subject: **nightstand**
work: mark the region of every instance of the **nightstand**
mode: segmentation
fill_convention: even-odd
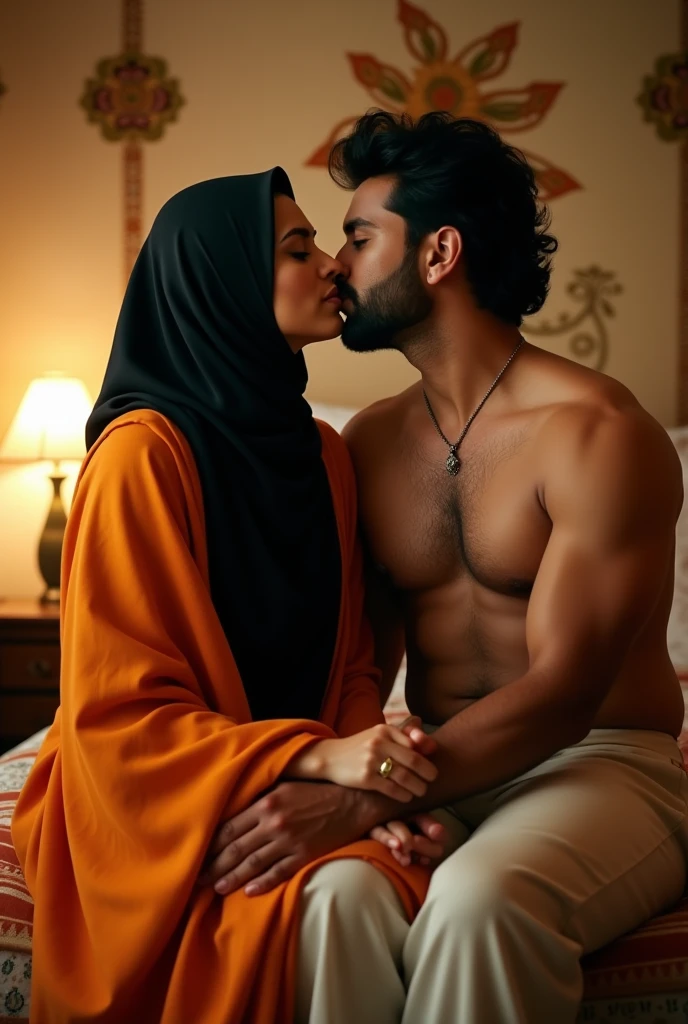
[[[54,605],[42,605],[36,600],[0,600],[0,753],[52,723],[59,700],[60,657],[59,622],[59,608]]]

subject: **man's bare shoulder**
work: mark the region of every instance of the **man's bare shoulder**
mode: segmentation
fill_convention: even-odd
[[[590,407],[626,409],[641,408],[632,392],[618,380],[599,371],[533,345],[527,345],[523,360],[524,392],[536,407],[561,407],[577,405]]]
[[[541,450],[544,454],[545,490],[559,489],[563,495],[570,494],[572,488],[611,490],[639,502],[643,494],[650,495],[679,512],[682,500],[682,469],[677,452],[666,431],[623,386],[605,385],[576,400],[554,406],[542,425],[540,433]]]
[[[595,470],[606,473],[608,482],[646,479],[650,486],[660,486],[664,495],[681,494],[682,471],[677,453],[666,431],[641,405],[629,389],[616,379],[562,357],[537,349],[531,349],[526,391],[526,406],[533,416],[542,486],[558,481],[570,486],[585,485]]]
[[[645,442],[668,450],[674,448],[664,428],[644,409],[630,390],[618,380],[598,371],[553,354],[538,350],[533,367],[533,405],[545,415],[539,416],[541,437],[555,445],[569,442],[574,445],[581,443],[598,433],[612,433],[637,441],[644,438]]]

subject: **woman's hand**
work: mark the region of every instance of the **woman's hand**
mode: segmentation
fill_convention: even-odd
[[[284,774],[290,778],[326,780],[345,787],[376,791],[384,795],[403,802],[425,795],[428,783],[436,779],[437,769],[418,749],[420,738],[425,755],[434,750],[434,741],[421,733],[417,741],[403,729],[381,724],[349,737],[318,742],[292,761]],[[392,769],[387,775],[380,774],[380,768],[387,759],[391,759]]]

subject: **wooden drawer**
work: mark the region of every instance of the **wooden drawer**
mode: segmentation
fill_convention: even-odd
[[[25,739],[36,732],[52,723],[59,701],[59,695],[32,695],[26,694],[16,695],[4,693],[0,693],[0,721],[3,735],[17,741]]]
[[[0,691],[5,690],[29,689],[36,690],[59,690],[60,650],[58,645],[46,643],[5,643],[0,648]]]

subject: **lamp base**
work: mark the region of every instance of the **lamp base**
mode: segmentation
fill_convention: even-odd
[[[47,586],[41,598],[41,603],[55,603],[60,601],[60,573],[63,538],[67,519],[60,493],[62,483],[67,478],[63,475],[56,473],[49,477],[53,485],[53,496],[47,519],[40,540],[38,550],[38,560],[40,571]]]

